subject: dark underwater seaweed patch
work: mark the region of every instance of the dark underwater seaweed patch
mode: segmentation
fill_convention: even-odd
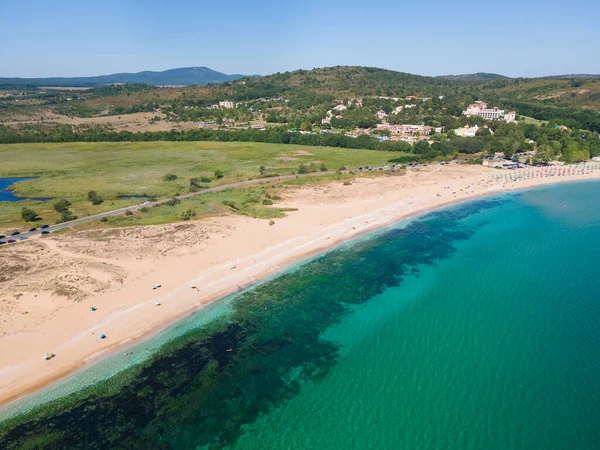
[[[232,313],[165,345],[154,357],[140,366],[129,369],[131,376],[121,376],[69,398],[60,403],[10,422],[8,428],[0,433],[0,449],[33,448],[88,449],[101,448],[148,449],[221,448],[235,443],[245,425],[253,423],[258,417],[283,404],[298,393],[304,381],[318,382],[336,362],[339,349],[336,343],[322,339],[322,333],[351,312],[351,305],[362,304],[391,286],[400,286],[403,276],[418,274],[420,265],[432,265],[456,251],[455,243],[469,238],[476,230],[461,222],[465,218],[498,204],[501,200],[485,199],[453,209],[434,212],[410,223],[406,228],[390,230],[374,238],[332,251],[294,270],[240,294],[232,303]],[[118,379],[123,380],[119,389],[113,388]]]

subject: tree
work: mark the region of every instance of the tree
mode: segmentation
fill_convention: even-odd
[[[219,179],[224,177],[224,175],[222,171],[220,170],[216,170],[214,173],[215,178]]]
[[[483,150],[485,156],[489,157],[493,157],[495,154],[494,150],[491,144],[489,142],[485,144]]]
[[[551,145],[547,144],[543,144],[538,147],[536,156],[538,160],[545,162],[546,162],[550,161],[553,157],[555,153],[554,154],[554,149]]]
[[[259,169],[259,173],[262,175],[265,175],[266,174],[266,170],[265,166],[263,166],[261,165]]]
[[[563,160],[567,162],[574,162],[583,161],[589,159],[590,156],[589,149],[581,142],[570,140],[563,151]]]
[[[312,131],[312,124],[308,121],[304,122],[302,122],[300,128],[304,131]]]
[[[507,139],[505,139],[502,144],[503,146],[503,152],[506,159],[509,160],[512,158],[518,148],[518,142],[513,142]]]
[[[93,190],[88,192],[87,197],[90,202],[94,205],[98,205],[102,203],[103,203],[104,199],[95,191],[94,192]]]
[[[491,134],[490,129],[486,127],[482,127],[476,132],[476,136],[490,136]]]
[[[77,219],[77,215],[76,217],[72,212],[67,209],[61,212],[61,215],[57,223],[62,223],[70,221]]]
[[[57,212],[62,212],[68,210],[68,207],[71,206],[71,202],[65,199],[58,199],[54,204],[54,210]]]
[[[429,144],[424,141],[420,141],[413,145],[413,152],[416,154],[422,154],[426,153],[429,148]]]
[[[327,171],[327,168],[325,164],[323,162],[320,167],[320,171],[325,172]]]
[[[40,220],[38,213],[31,209],[26,207],[23,207],[21,213],[22,219],[26,222],[32,222]]]

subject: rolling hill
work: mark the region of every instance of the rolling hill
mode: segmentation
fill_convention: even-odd
[[[499,74],[491,73],[479,72],[471,74],[447,75],[442,75],[435,78],[439,78],[451,80],[474,81],[484,81],[498,79],[504,79],[509,78]]]

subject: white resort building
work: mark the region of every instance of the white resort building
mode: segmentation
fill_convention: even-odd
[[[458,128],[454,130],[454,132],[457,136],[464,137],[474,137],[479,129],[478,125],[470,126],[467,123],[464,127]]]
[[[505,110],[502,110],[497,107],[489,108],[488,107],[487,103],[478,101],[473,104],[470,104],[467,109],[462,112],[462,114],[469,117],[472,116],[478,116],[483,118],[487,120],[503,120],[507,122],[516,122],[516,111],[505,112]]]

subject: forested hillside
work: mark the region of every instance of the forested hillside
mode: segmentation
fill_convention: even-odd
[[[280,73],[262,77],[247,77],[215,84],[174,88],[134,84],[104,86],[85,90],[53,90],[37,88],[23,88],[0,91],[0,142],[109,141],[138,140],[219,140],[271,142],[409,151],[433,158],[455,154],[501,151],[507,155],[536,149],[544,160],[567,156],[571,161],[600,153],[597,143],[600,130],[600,79],[593,77],[515,79],[487,73],[441,77],[427,77],[377,68],[340,66]],[[463,116],[462,111],[476,101],[517,113],[518,125]],[[406,137],[391,135],[385,127],[403,124],[427,127],[425,142],[419,142],[418,132]],[[466,125],[480,127],[475,137],[456,136],[455,130]],[[136,125],[127,124],[128,117],[137,117]]]

